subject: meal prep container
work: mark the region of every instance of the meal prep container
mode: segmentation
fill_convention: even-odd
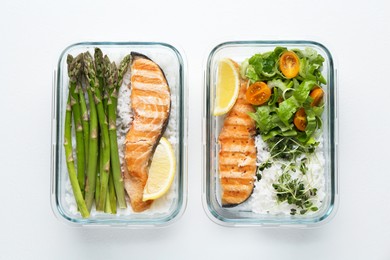
[[[203,124],[203,207],[209,218],[216,223],[226,226],[254,226],[277,227],[308,227],[317,226],[328,221],[337,209],[338,194],[337,139],[338,120],[337,113],[337,105],[336,72],[331,54],[326,47],[319,43],[308,41],[236,41],[222,43],[213,48],[208,57],[205,73]],[[325,198],[320,209],[310,215],[276,215],[255,213],[244,207],[222,207],[218,198],[220,192],[218,170],[218,137],[223,124],[223,117],[215,117],[212,113],[214,107],[217,69],[219,61],[224,58],[230,58],[239,63],[257,53],[262,53],[273,50],[277,46],[302,49],[309,47],[315,50],[325,58],[322,73],[327,81],[325,92],[325,109],[323,115],[323,139],[325,163]]]
[[[52,141],[51,170],[51,205],[56,216],[62,221],[79,226],[112,226],[137,227],[150,227],[163,226],[172,223],[182,215],[186,207],[187,193],[187,108],[185,64],[181,53],[174,47],[168,44],[156,42],[92,42],[90,43],[77,43],[66,48],[59,57],[58,65],[54,73],[52,112]],[[131,52],[136,52],[146,55],[158,64],[163,70],[167,78],[171,91],[171,111],[168,128],[172,125],[174,142],[172,144],[176,158],[176,175],[171,187],[172,190],[170,201],[166,208],[149,210],[141,213],[133,213],[129,202],[127,200],[127,210],[118,209],[118,213],[114,215],[92,211],[90,218],[83,219],[75,207],[73,193],[70,185],[65,158],[64,144],[64,122],[69,82],[66,59],[68,54],[76,56],[80,53],[88,51],[93,55],[95,47],[98,47],[114,61],[118,64],[123,57]],[[160,202],[159,206],[164,203]]]

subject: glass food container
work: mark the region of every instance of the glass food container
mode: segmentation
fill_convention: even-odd
[[[71,45],[64,50],[59,58],[58,65],[54,73],[52,112],[52,143],[51,170],[51,204],[56,217],[63,221],[78,226],[102,226],[147,227],[165,226],[176,221],[184,212],[187,199],[187,105],[186,72],[185,61],[181,53],[174,47],[166,43],[154,42],[85,42]],[[65,158],[64,141],[64,126],[65,114],[69,89],[69,80],[67,68],[67,57],[69,53],[75,58],[78,54],[89,51],[93,57],[95,47],[99,48],[118,66],[123,57],[133,52],[145,55],[159,65],[167,79],[171,95],[171,109],[168,124],[163,136],[171,143],[176,163],[176,173],[169,191],[164,195],[154,201],[149,209],[139,213],[133,211],[126,193],[127,209],[117,209],[117,214],[109,214],[96,211],[94,203],[89,218],[83,218],[78,211],[70,182]],[[125,74],[118,96],[118,118],[126,98],[121,101],[121,95],[130,95],[124,89],[130,87],[130,73],[129,69]],[[120,134],[118,129],[118,150],[123,148],[119,140],[124,141],[126,131]],[[129,121],[128,119],[117,119],[117,130],[118,128],[118,120]],[[73,146],[75,146],[75,140],[73,131]],[[124,107],[129,109],[129,103]],[[123,156],[121,164],[123,168]],[[75,155],[75,148],[72,149]],[[126,127],[130,127],[129,122]]]
[[[337,97],[336,72],[331,54],[327,48],[320,43],[309,41],[235,41],[222,43],[213,48],[208,57],[205,74],[203,124],[203,207],[209,218],[216,223],[225,226],[253,226],[276,227],[308,227],[317,226],[330,220],[336,211],[338,198],[338,168],[337,164],[338,136]],[[215,105],[218,65],[221,60],[228,58],[240,64],[247,59],[258,53],[265,53],[273,50],[278,46],[285,47],[290,50],[295,49],[303,50],[308,47],[320,54],[324,59],[322,73],[327,82],[324,86],[324,110],[322,116],[322,139],[323,163],[320,168],[323,174],[322,183],[321,205],[314,213],[314,210],[305,214],[292,214],[292,211],[273,211],[273,207],[279,207],[281,202],[277,200],[275,188],[271,185],[267,194],[263,195],[261,189],[265,186],[260,185],[254,176],[255,185],[251,195],[245,202],[233,207],[221,206],[221,188],[219,172],[219,158],[220,144],[218,140],[226,115],[220,116],[213,116],[213,110]],[[267,198],[275,203],[267,208],[267,204],[260,198]],[[259,169],[259,161],[257,157],[257,174]],[[274,184],[279,178],[274,177]],[[258,157],[259,150],[256,151]],[[297,206],[295,210],[300,210]]]

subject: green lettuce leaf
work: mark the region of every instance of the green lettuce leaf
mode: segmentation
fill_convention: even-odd
[[[314,111],[310,109],[305,111],[307,116],[307,125],[305,131],[307,138],[308,138],[313,134],[317,127],[317,122],[316,117]],[[305,142],[307,141],[306,139]]]
[[[240,74],[243,79],[244,79],[248,78],[246,76],[246,72],[249,65],[249,61],[250,60],[246,59],[241,63],[240,70]]]
[[[323,84],[326,84],[326,80],[323,76],[320,70],[322,69],[323,63],[325,59],[313,49],[307,47],[304,51],[296,50],[295,51],[300,58],[300,65],[299,76],[307,80],[313,80],[319,82]]]
[[[261,73],[266,77],[271,77],[275,75],[276,73],[277,67],[276,69],[277,60],[278,58],[274,52],[270,52],[262,55],[262,71]]]
[[[287,49],[283,47],[277,47],[272,51],[261,54],[256,54],[251,57],[248,61],[248,67],[245,72],[245,76],[249,78],[252,82],[257,81],[261,81],[273,79],[275,77],[279,77],[278,62],[280,55]],[[256,76],[254,75],[254,71],[258,75]],[[251,69],[249,70],[250,65]]]
[[[291,87],[280,79],[275,79],[268,81],[267,84],[270,88],[274,88],[275,87],[279,88],[282,92],[286,90],[286,89]]]
[[[278,118],[277,118],[276,114],[271,114],[271,110],[269,106],[259,106],[256,111],[257,112],[251,113],[249,113],[250,116],[256,123],[257,128],[259,129],[261,133],[267,133],[272,129],[276,127],[277,125]]]
[[[274,50],[274,54],[279,58],[281,54],[285,51],[287,51],[287,48],[278,46],[278,48],[277,46]]]
[[[249,64],[252,65],[253,68],[257,75],[260,76],[262,74],[263,68],[263,62],[262,55],[260,54],[254,54],[249,60]]]
[[[299,109],[297,108],[303,107],[303,105],[306,100],[309,96],[310,91],[314,87],[316,83],[313,81],[303,81],[295,90],[292,96],[281,103],[280,102],[279,108],[276,109],[278,115],[281,121],[285,123],[287,125],[289,125],[295,112]]]
[[[281,95],[282,94],[280,90],[277,90],[279,89],[275,87],[273,88],[272,89],[272,94],[268,102],[268,106],[271,107],[273,107],[276,103]]]
[[[294,96],[293,96],[289,98],[281,103],[280,102],[279,108],[276,109],[277,113],[277,114],[280,119],[285,125],[289,125],[291,120],[290,120],[299,107],[300,107],[298,102],[297,101]]]
[[[250,79],[252,81],[250,82],[255,82],[260,80],[260,79],[255,70],[253,65],[248,65],[247,69],[246,70],[246,77]]]
[[[298,103],[301,107],[308,97],[312,89],[316,84],[316,82],[314,81],[308,80],[304,80],[296,89],[293,95]]]

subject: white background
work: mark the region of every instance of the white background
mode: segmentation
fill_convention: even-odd
[[[0,228],[0,258],[5,259],[249,259],[390,259],[390,174],[389,170],[390,96],[390,8],[387,0],[318,1],[314,0],[222,1],[89,1],[38,1],[2,0],[0,4]],[[340,122],[340,206],[335,218],[321,228],[305,230],[249,228],[229,228],[218,226],[208,219],[203,210],[201,200],[201,130],[202,78],[206,55],[214,45],[227,40],[266,40],[271,39],[303,39],[320,41],[328,47],[336,60],[339,73]],[[53,215],[50,205],[50,129],[52,73],[61,52],[66,46],[79,41],[162,41],[174,44],[183,49],[188,61],[189,115],[189,136],[188,207],[181,219],[167,228],[154,230],[72,228],[58,221]]]

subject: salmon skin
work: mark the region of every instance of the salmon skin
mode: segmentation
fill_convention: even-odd
[[[246,95],[247,81],[241,80],[239,94],[235,104],[228,113],[224,120],[223,126],[218,139],[220,147],[219,156],[219,179],[222,192],[221,197],[222,207],[229,207],[235,206],[247,200],[253,192],[256,170],[256,158],[257,156],[254,137],[256,133],[255,121],[247,114],[254,111],[253,106],[246,101]]]
[[[143,201],[143,191],[148,178],[150,163],[157,145],[166,128],[169,119],[171,103],[170,89],[163,71],[158,65],[146,56],[132,51],[131,55],[132,59],[131,64],[131,106],[134,116],[133,122],[126,136],[125,144],[125,156],[126,170],[124,174],[124,186],[129,197],[132,208],[135,212],[141,212],[149,208],[153,201]]]

